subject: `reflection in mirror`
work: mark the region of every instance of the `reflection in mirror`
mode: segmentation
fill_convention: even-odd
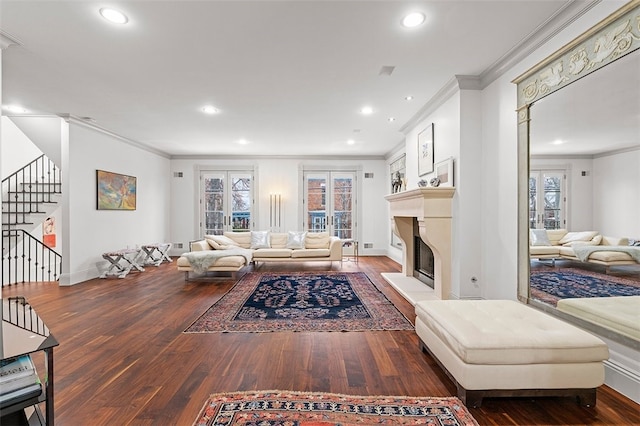
[[[532,302],[605,328],[610,334],[640,342],[640,66],[640,49],[635,51],[536,102],[530,108],[529,160],[530,296]]]

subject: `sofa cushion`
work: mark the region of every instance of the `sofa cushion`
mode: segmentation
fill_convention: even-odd
[[[251,242],[250,247],[251,249],[270,248],[270,240],[269,231],[251,231]]]
[[[624,252],[612,251],[608,251],[597,251],[590,254],[588,260],[595,260],[603,262],[630,262],[634,260],[630,254]]]
[[[300,232],[293,231],[289,231],[287,236],[287,240],[286,247],[292,249],[300,249],[305,248],[305,240],[307,232],[302,231]]]
[[[225,256],[223,257],[217,258],[214,262],[209,268],[216,267],[241,267],[246,263],[246,259],[242,256]],[[191,268],[191,264],[187,258],[182,256],[177,259],[177,267]]]
[[[550,246],[552,245],[548,237],[547,231],[544,229],[530,229],[530,246]]]
[[[272,232],[270,235],[270,244],[271,248],[288,248],[286,247],[287,241],[287,234],[285,233],[276,233]]]
[[[312,249],[328,249],[330,244],[330,237],[329,233],[325,232],[307,232],[305,239],[305,248]]]
[[[233,240],[223,235],[205,235],[205,240],[210,244],[213,249],[220,250],[227,249],[231,247],[238,247],[238,244]]]
[[[629,240],[628,238],[624,237],[613,237],[603,236],[602,239],[601,244],[603,245],[616,246],[625,246],[630,245]]]
[[[584,246],[591,245],[595,245],[588,241],[570,241],[572,242],[565,243],[561,246],[566,247]]]
[[[253,255],[253,259],[262,258],[291,258],[292,249],[282,248],[262,248],[254,250]]]
[[[578,241],[589,241],[598,235],[598,231],[582,231],[580,232],[569,232],[563,237],[559,240],[559,244],[564,244],[569,242]]]
[[[298,249],[292,250],[291,255],[292,258],[305,258],[326,257],[330,256],[330,249],[310,249],[306,248],[304,249]]]
[[[531,246],[530,249],[530,256],[535,257],[535,256],[548,255],[558,255],[559,253],[559,247],[557,246]]]
[[[236,232],[230,231],[226,231],[223,235],[231,239],[237,243],[237,245],[243,248],[249,249],[251,245],[251,232],[249,231]]]

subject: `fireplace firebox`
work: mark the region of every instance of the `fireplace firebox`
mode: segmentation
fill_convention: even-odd
[[[414,218],[413,228],[414,250],[414,267],[413,276],[431,288],[434,288],[435,284],[434,277],[434,255],[431,249],[422,239],[419,234],[419,227],[416,219]]]

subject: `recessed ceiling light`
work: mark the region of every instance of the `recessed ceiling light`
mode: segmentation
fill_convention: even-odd
[[[388,120],[390,122],[394,122],[396,120],[395,117],[389,117]]]
[[[552,142],[553,145],[560,145],[565,143],[565,141],[558,139]]]
[[[218,109],[213,106],[209,105],[207,105],[202,108],[202,110],[203,112],[209,114],[216,114],[220,111]]]
[[[347,144],[350,145],[354,145],[355,143],[356,142],[352,139],[348,139],[350,140],[347,140]]]
[[[128,22],[128,17],[123,13],[117,10],[109,8],[101,8],[99,12],[102,16],[104,18],[110,22],[118,24],[124,24]]]
[[[26,113],[29,111],[23,107],[16,105],[9,105],[4,107],[6,110],[15,113]]]
[[[245,139],[241,139],[236,142],[241,145],[245,145],[249,144],[249,141]]]
[[[373,113],[373,108],[369,106],[366,106],[361,109],[361,113],[364,115],[369,115]]]
[[[414,12],[405,16],[402,21],[402,25],[409,28],[415,27],[421,25],[425,20],[425,16],[423,13],[419,12]]]
[[[404,99],[408,101],[412,100],[413,98],[413,96],[409,95],[404,98]]]

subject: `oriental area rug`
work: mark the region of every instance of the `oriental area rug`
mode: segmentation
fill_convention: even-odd
[[[352,273],[330,272],[314,273],[247,273],[237,282],[231,290],[212,306],[184,332],[189,333],[300,331],[354,331],[377,330],[413,330],[413,326],[405,316],[378,290],[365,273],[359,272]]]
[[[322,393],[304,393],[288,391],[257,391],[220,394],[211,395],[193,426],[250,426],[280,426],[284,425],[299,426],[378,425],[425,425],[470,426],[478,424],[457,397],[409,397],[387,396],[356,396]]]
[[[618,296],[635,296],[640,295],[640,281],[629,278],[613,276],[575,268],[560,268],[552,270],[531,271],[530,286],[532,297],[543,302],[556,306],[559,299],[572,298],[607,297]]]

